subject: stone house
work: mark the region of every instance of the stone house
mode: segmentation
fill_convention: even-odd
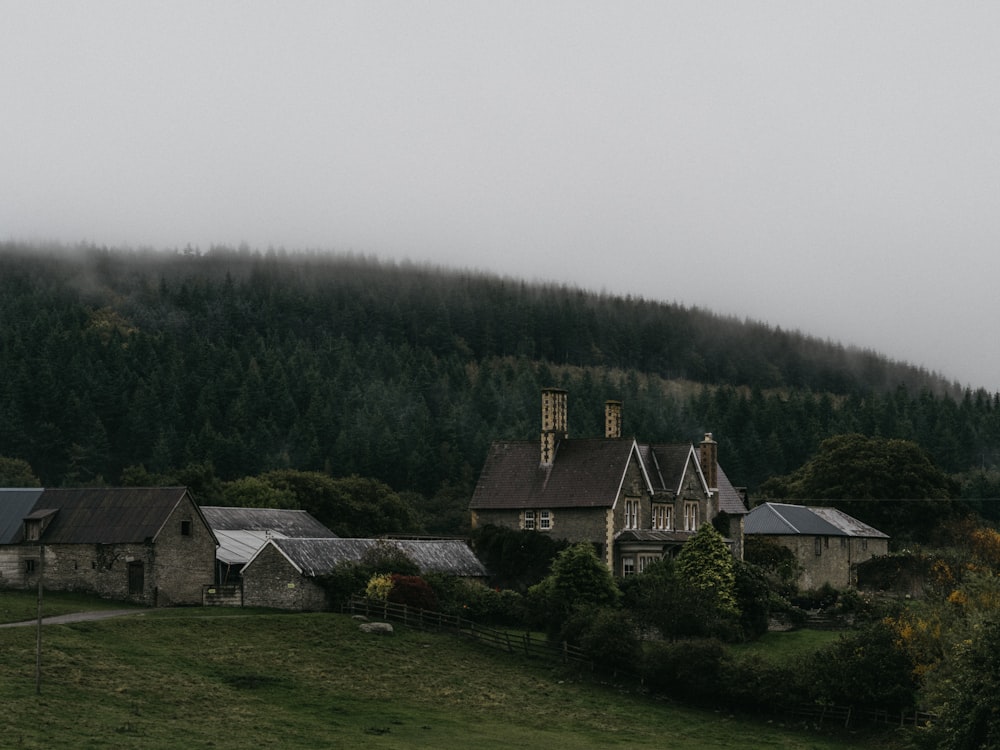
[[[797,582],[799,590],[815,590],[827,584],[840,590],[856,583],[857,566],[873,557],[887,554],[889,537],[882,532],[834,508],[797,505],[767,502],[752,509],[745,519],[745,532],[748,537],[764,539],[792,550],[801,572]]]
[[[499,441],[492,444],[469,505],[473,528],[488,524],[549,534],[569,542],[592,542],[599,556],[617,576],[641,572],[650,562],[675,553],[705,522],[712,522],[726,536],[736,557],[742,559],[743,519],[747,511],[743,492],[734,487],[718,463],[718,445],[709,432],[699,445],[642,443],[621,436],[622,408],[618,400],[605,403],[605,438],[570,439],[567,433],[567,393],[559,389],[545,389],[542,394],[542,425],[540,441]]]
[[[382,540],[330,538],[320,539],[272,538],[261,547],[243,569],[243,601],[246,606],[270,607],[283,609],[319,611],[330,608],[325,589],[316,581],[316,577],[331,573],[339,564],[360,562],[366,551]],[[390,541],[416,564],[422,574],[439,573],[473,579],[486,579],[486,570],[464,540],[418,540],[400,539]]]
[[[171,488],[0,489],[0,587],[24,589],[37,587],[41,576],[44,588],[56,591],[77,591],[93,593],[102,597],[157,606],[201,604],[203,586],[212,583],[217,540],[187,488]]]

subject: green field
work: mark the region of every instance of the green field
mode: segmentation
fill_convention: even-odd
[[[461,639],[398,628],[393,636],[364,635],[347,615],[291,614],[193,608],[143,611],[131,616],[93,622],[47,626],[43,631],[43,675],[41,695],[35,695],[35,628],[0,629],[0,701],[4,708],[4,746],[15,748],[382,748],[696,748],[786,748],[885,747],[887,738],[837,734],[831,729],[807,732],[773,723],[684,708],[570,676],[551,664],[533,663]],[[17,612],[34,603],[33,596],[0,591],[0,611]]]

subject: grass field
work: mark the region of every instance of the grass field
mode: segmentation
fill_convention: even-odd
[[[789,748],[886,747],[886,738],[797,731],[772,723],[683,708],[567,676],[559,667],[525,661],[457,638],[397,628],[394,636],[367,635],[347,616],[327,614],[287,614],[194,608],[144,611],[124,618],[46,627],[43,631],[43,678],[41,695],[35,695],[35,628],[0,629],[0,702],[3,706],[4,748],[311,748],[588,748]],[[34,596],[0,592],[0,612],[19,612],[34,605]]]

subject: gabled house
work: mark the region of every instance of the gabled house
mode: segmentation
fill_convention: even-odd
[[[366,552],[382,540],[333,538],[315,539],[289,538],[272,538],[263,545],[243,568],[243,600],[245,605],[296,610],[322,610],[328,608],[327,592],[315,579],[331,572],[340,564],[361,562]],[[465,541],[452,539],[438,540],[418,540],[400,539],[389,542],[399,548],[419,569],[421,574],[436,573],[471,579],[485,579],[487,572]]]
[[[335,534],[305,510],[208,506],[202,506],[201,510],[219,542],[216,554],[216,570],[215,583],[219,585],[239,584],[241,569],[270,538],[338,538]]]
[[[801,571],[797,584],[801,590],[815,590],[827,584],[835,588],[845,588],[855,583],[857,566],[873,557],[887,554],[889,536],[833,507],[818,507],[768,502],[752,509],[745,519],[745,532],[747,537],[764,539],[790,549],[793,553]]]
[[[0,490],[0,588],[34,588],[42,576],[45,589],[92,592],[103,597],[163,606],[201,603],[203,585],[212,583],[217,540],[188,490],[183,487],[163,488],[98,488],[78,489]]]
[[[709,433],[696,449],[692,444],[649,444],[621,436],[621,402],[608,400],[605,405],[605,438],[570,439],[567,433],[567,394],[561,389],[545,389],[542,394],[542,427],[540,441],[496,441],[491,447],[469,505],[473,527],[490,524],[516,529],[533,530],[573,542],[592,542],[600,557],[618,576],[641,572],[648,563],[674,553],[705,522],[716,522],[730,541],[735,556],[742,557],[742,520],[747,511],[741,493],[732,485],[718,464],[718,446]]]

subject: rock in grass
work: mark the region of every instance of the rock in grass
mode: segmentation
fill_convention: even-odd
[[[380,622],[366,622],[359,626],[360,630],[364,632],[385,635],[392,635],[394,632],[393,627],[390,623]]]

